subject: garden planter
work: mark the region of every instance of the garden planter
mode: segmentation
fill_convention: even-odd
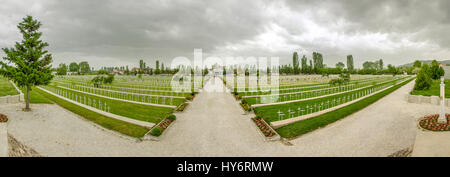
[[[176,121],[166,118],[160,122],[156,125],[147,133],[145,135],[143,138],[143,140],[150,140],[159,141],[160,139],[169,127]],[[161,130],[161,134],[158,136],[156,136],[152,135],[153,130],[157,128],[159,128]]]
[[[439,123],[437,120],[439,116],[439,114],[432,114],[434,115],[429,115],[424,117],[419,120],[419,127],[426,130],[433,131],[450,131],[450,115],[446,113],[447,123]]]
[[[251,118],[253,122],[254,122],[260,133],[264,138],[265,141],[272,141],[279,140],[280,138],[280,137],[276,131],[266,123],[263,119],[255,117],[256,118]]]

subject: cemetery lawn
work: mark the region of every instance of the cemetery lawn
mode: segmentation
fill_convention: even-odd
[[[138,120],[145,121],[153,123],[158,123],[162,120],[168,116],[174,111],[172,108],[160,107],[139,104],[126,102],[118,100],[110,99],[91,95],[69,90],[58,88],[67,92],[68,93],[75,94],[79,96],[86,97],[86,99],[91,98],[89,99],[94,100],[101,101],[102,107],[105,102],[110,108],[110,113],[130,118]],[[47,86],[43,88],[56,93],[51,89],[55,89],[57,87]],[[71,99],[74,100],[76,99]]]
[[[281,127],[275,130],[283,137],[286,138],[293,138],[310,132],[319,128],[327,126],[329,124],[344,118],[351,114],[360,110],[368,106],[401,87],[409,82],[415,78],[412,78],[402,83],[397,85],[396,85],[372,96],[364,99],[360,101],[333,111],[315,117],[300,121]]]
[[[413,95],[433,96],[440,96],[440,80],[433,80],[433,81],[429,90],[414,90],[410,93]],[[445,88],[445,98],[450,98],[450,80],[444,80]]]
[[[313,105],[323,103],[328,101],[331,100],[343,97],[350,96],[356,93],[383,85],[399,81],[399,79],[397,79],[384,83],[370,86],[366,88],[360,90],[356,90],[349,92],[320,98],[302,101],[283,104],[277,105],[272,105],[260,107],[256,107],[254,110],[255,114],[259,116],[269,123],[274,121],[278,121],[279,120],[278,113],[276,112],[280,111],[285,113],[285,119],[288,115],[287,113],[289,109],[294,109],[293,111],[297,112],[296,108],[300,107],[303,109],[308,105]],[[318,110],[314,110],[315,113]],[[295,116],[297,116],[297,113],[295,113]]]
[[[144,127],[126,122],[119,120],[107,117],[92,111],[79,106],[59,98],[36,88],[33,90],[37,92],[41,95],[63,107],[68,110],[85,118],[98,124],[107,129],[113,130],[129,136],[138,138],[143,136],[150,130]]]
[[[53,102],[49,100],[44,96],[42,95],[37,91],[35,90],[39,90],[35,87],[32,87],[30,91],[30,103],[33,104],[53,104]],[[24,95],[24,99],[26,99],[26,88],[20,88],[20,89]]]
[[[0,97],[6,96],[9,95],[15,95],[19,94],[12,84],[7,80],[9,79],[0,76]]]

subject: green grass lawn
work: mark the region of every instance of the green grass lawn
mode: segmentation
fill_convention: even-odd
[[[30,92],[30,103],[33,104],[53,104],[53,102],[49,100],[44,96],[40,94],[37,90],[37,88],[33,87],[32,88]],[[26,89],[24,88],[20,88],[20,89],[24,95],[24,99],[26,99]]]
[[[50,94],[46,93],[46,92],[36,88],[35,91],[46,98],[54,102],[68,110],[83,117],[100,125],[108,129],[113,130],[132,137],[143,137],[150,129],[119,120],[107,117],[92,111],[66,101]]]
[[[364,99],[360,101],[328,113],[323,114],[316,117],[296,122],[282,127],[275,130],[283,137],[286,138],[291,138],[299,136],[328,125],[329,124],[346,117],[368,106],[387,95],[406,84],[410,82],[413,78],[400,84],[385,90],[370,97]]]
[[[8,81],[9,80],[3,77],[0,77],[0,97],[6,96],[9,95],[15,95],[19,94],[12,84]]]
[[[93,100],[101,101],[102,105],[106,102],[106,103],[110,108],[110,112],[114,114],[130,118],[154,123],[158,123],[172,113],[173,113],[173,108],[159,107],[132,103],[109,99],[95,96],[78,92],[68,90],[60,88],[57,89],[67,91],[65,92],[75,94],[78,96],[82,96],[84,101],[84,97],[89,98]],[[46,86],[42,88],[44,88],[55,93],[54,89],[57,87],[53,86]]]
[[[432,84],[429,90],[414,90],[410,93],[413,95],[433,96],[440,96],[440,80],[433,80]],[[444,81],[445,87],[445,96],[446,98],[450,98],[450,80],[446,80]]]

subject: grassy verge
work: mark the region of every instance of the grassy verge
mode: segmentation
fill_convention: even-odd
[[[30,103],[33,104],[54,104],[44,96],[40,94],[37,90],[37,88],[33,87],[30,92]],[[20,89],[24,95],[24,99],[26,99],[26,89],[24,88],[20,88]]]
[[[9,95],[15,95],[19,94],[12,84],[8,81],[9,80],[3,77],[0,77],[0,97],[6,96]]]
[[[104,127],[108,129],[113,130],[132,137],[143,137],[150,129],[119,120],[107,117],[79,106],[69,102],[47,93],[46,92],[36,88],[35,91],[46,98],[54,102],[72,112],[79,115]]]
[[[433,96],[440,96],[440,80],[433,80],[433,81],[430,88],[427,90],[414,90],[410,93],[413,95]],[[450,98],[450,80],[446,80],[444,81],[445,87],[445,96],[446,98]]]
[[[370,97],[364,99],[360,101],[344,107],[331,112],[326,113],[316,117],[296,122],[292,124],[276,129],[276,130],[282,137],[287,138],[291,138],[302,135],[327,125],[343,118],[366,107],[387,95],[406,84],[410,82],[413,78],[398,85],[392,87],[374,95]]]

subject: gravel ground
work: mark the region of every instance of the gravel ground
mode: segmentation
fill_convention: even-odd
[[[0,107],[0,112],[7,114],[10,118],[8,131],[15,138],[44,156],[387,156],[411,146],[414,142],[417,128],[414,121],[421,116],[439,111],[439,106],[414,104],[405,102],[405,96],[413,86],[413,81],[363,110],[335,123],[285,143],[277,142],[264,142],[249,118],[252,115],[245,115],[230,93],[221,92],[224,88],[222,80],[212,78],[201,93],[194,100],[184,112],[177,114],[177,121],[165,132],[160,141],[148,141],[138,142],[134,139],[128,138],[111,131],[106,130],[56,105],[36,104],[32,106],[33,112],[21,112],[21,104],[4,105]]]

